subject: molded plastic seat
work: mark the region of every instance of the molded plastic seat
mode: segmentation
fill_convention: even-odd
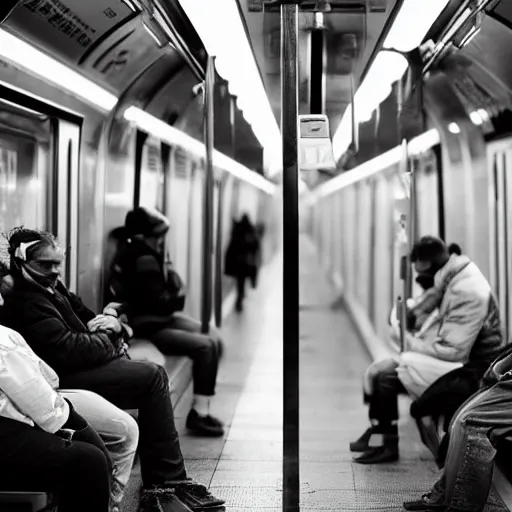
[[[13,505],[12,510],[23,510],[23,512],[39,512],[49,505],[50,501],[49,496],[44,492],[16,492],[0,491],[0,510],[8,512],[12,509],[6,505]]]

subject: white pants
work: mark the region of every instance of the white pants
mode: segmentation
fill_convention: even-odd
[[[415,399],[422,395],[426,389],[438,379],[447,373],[463,366],[461,362],[450,362],[438,359],[428,355],[414,352],[405,352],[400,355],[398,367],[396,369],[398,377],[410,395]]]
[[[125,488],[129,480],[138,442],[139,433],[137,423],[129,414],[113,405],[102,397],[90,391],[82,390],[59,390],[63,396],[71,402],[76,410],[96,431],[103,441],[111,457],[113,468],[113,484],[111,492],[110,508],[111,512],[118,512],[123,497]]]
[[[373,381],[376,375],[384,371],[396,370],[398,377],[409,394],[415,399],[422,395],[424,391],[440,377],[453,370],[462,367],[463,363],[448,362],[426,355],[414,352],[403,352],[403,353],[387,359],[377,361],[371,364],[364,373],[364,389],[366,394],[372,395],[373,391]]]

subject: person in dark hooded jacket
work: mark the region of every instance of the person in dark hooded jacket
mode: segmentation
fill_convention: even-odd
[[[192,434],[203,436],[222,436],[224,432],[222,423],[210,414],[210,400],[214,396],[222,341],[218,332],[211,328],[209,334],[202,334],[200,322],[181,312],[185,303],[184,287],[179,276],[164,259],[165,236],[169,228],[169,220],[159,212],[142,206],[129,212],[126,217],[125,228],[127,242],[115,261],[120,292],[127,307],[128,318],[136,336],[150,340],[164,355],[183,355],[193,359],[193,374],[194,400],[185,425]]]
[[[251,222],[247,214],[244,214],[239,222],[234,221],[231,238],[226,254],[225,269],[225,274],[236,278],[237,289],[236,310],[240,312],[243,310],[243,302],[245,298],[245,288],[246,280],[249,278],[253,287],[256,287],[258,269],[261,249],[260,248],[260,237],[262,232],[261,225],[258,230]]]

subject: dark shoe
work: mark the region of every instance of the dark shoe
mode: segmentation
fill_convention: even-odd
[[[404,509],[410,511],[428,512],[439,511],[444,511],[446,507],[440,504],[429,503],[430,494],[428,493],[422,496],[420,500],[410,501],[404,502],[403,505]]]
[[[376,432],[376,426],[371,426],[355,441],[350,443],[350,452],[364,452],[372,448],[368,444],[372,435]]]
[[[224,430],[221,422],[215,418],[209,415],[207,416],[201,416],[193,408],[189,413],[186,422],[186,427],[190,430],[193,435],[209,437],[219,437],[224,435]]]
[[[377,447],[369,445],[372,435],[377,434],[381,434],[384,436],[388,436],[390,435],[397,436],[397,427],[393,425],[391,432],[388,425],[385,430],[379,425],[373,425],[368,428],[356,441],[350,443],[350,451],[355,452],[364,452]]]
[[[193,511],[218,511],[225,510],[225,500],[220,499],[212,495],[205,486],[192,480],[183,480],[185,481],[169,482],[168,485],[174,489],[175,493],[179,500]]]
[[[377,464],[381,463],[394,462],[399,460],[398,441],[394,442],[385,442],[384,446],[372,448],[365,452],[360,456],[353,459],[355,463],[356,462],[362,464]]]
[[[141,495],[139,507],[139,512],[190,512],[190,508],[184,505],[177,497],[173,488],[155,488],[153,489],[146,489],[141,492]]]

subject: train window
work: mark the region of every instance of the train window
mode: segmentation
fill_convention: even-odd
[[[30,110],[19,107],[4,101],[0,101],[0,231],[4,232],[15,226],[22,224],[29,228],[46,229],[51,229],[50,205],[51,201],[50,195],[51,191],[52,131],[50,119],[46,116]]]
[[[160,142],[156,139],[148,137],[143,149],[140,177],[140,206],[155,208],[163,213],[164,205],[164,197],[165,193],[164,186],[164,173],[161,155]]]

